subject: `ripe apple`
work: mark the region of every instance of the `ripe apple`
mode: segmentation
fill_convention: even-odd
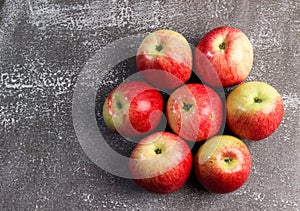
[[[238,29],[226,26],[222,26],[214,29],[204,35],[199,42],[194,52],[195,70],[199,77],[207,84],[217,87],[222,86],[224,87],[236,85],[244,81],[250,72],[253,62],[253,51],[251,43],[245,34]]]
[[[271,86],[266,83],[254,81],[241,84],[231,92],[227,98],[226,102],[227,118],[227,124],[230,129],[238,136],[245,139],[257,141],[258,140],[264,139],[272,134],[279,126],[283,118],[284,112],[284,105],[280,94]]]
[[[218,94],[212,89],[207,86],[200,84],[195,83],[193,84],[188,84],[180,87],[173,92],[170,96],[167,102],[166,110],[166,114],[168,123],[173,131],[184,139],[195,142],[199,141],[204,140],[214,135],[219,131],[223,121],[223,107],[222,102]]]
[[[154,86],[160,89],[165,90],[171,90],[179,86],[188,81],[191,75],[192,71],[192,51],[190,46],[184,36],[179,33],[172,30],[168,30],[163,30],[155,31],[146,36],[140,45],[137,52],[136,60],[137,68],[144,79]]]
[[[190,174],[192,166],[192,154],[190,149],[186,142],[182,140],[179,136],[169,132],[156,132],[141,140],[136,146],[132,152],[129,162],[129,167],[132,177],[137,185],[150,192],[159,193],[171,193],[177,191],[184,185]]]
[[[144,82],[140,81],[130,81],[128,82],[124,82],[117,87],[113,90],[111,92],[106,99],[103,106],[103,115],[104,121],[108,128],[126,137],[135,137],[151,131],[157,127],[161,119],[164,105],[163,98],[160,92],[153,87]]]
[[[247,180],[250,174],[251,170],[252,160],[251,155],[246,145],[239,139],[235,137],[227,135],[221,136],[215,136],[205,142],[199,149],[194,158],[194,168],[196,176],[198,180],[202,185],[206,189],[211,192],[218,193],[228,193],[236,190],[242,186]]]

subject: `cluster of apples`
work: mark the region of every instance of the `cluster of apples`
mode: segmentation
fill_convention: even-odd
[[[198,181],[209,191],[217,193],[226,193],[234,191],[241,187],[247,180],[250,174],[252,162],[251,155],[246,145],[240,138],[257,141],[264,139],[273,133],[278,127],[282,121],[284,110],[282,99],[279,93],[271,86],[263,82],[257,81],[242,83],[250,73],[253,62],[253,51],[251,43],[245,34],[236,28],[222,26],[212,30],[201,38],[196,48],[192,50],[188,42],[181,34],[171,30],[159,30],[151,33],[145,37],[138,49],[136,59],[137,68],[144,81],[130,81],[124,82],[110,92],[105,101],[103,108],[103,117],[106,124],[110,129],[125,137],[142,137],[132,152],[129,163],[129,170],[136,184],[151,192],[160,193],[171,193],[178,190],[184,185],[193,169]],[[217,90],[238,84],[229,94],[223,104]],[[165,115],[171,131],[160,131],[156,130]],[[220,135],[221,129],[225,119],[228,127],[237,137],[230,135]],[[193,157],[188,143],[203,142]],[[195,73],[199,78],[199,82],[190,82],[193,64]],[[162,91],[169,94],[167,102],[163,100]]]

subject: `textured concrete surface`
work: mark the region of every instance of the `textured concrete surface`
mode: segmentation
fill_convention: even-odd
[[[300,95],[299,75],[300,5],[299,1],[232,1],[148,1],[52,0],[5,0],[0,2],[0,150],[0,210],[104,210],[108,209],[125,210],[230,210],[300,210],[300,172],[299,168],[300,156],[300,138],[299,115]],[[204,33],[219,25],[228,25],[236,27],[245,32],[252,42],[255,54],[253,69],[247,80],[259,80],[271,84],[282,94],[286,111],[284,119],[280,127],[272,136],[258,143],[246,142],[253,156],[253,169],[248,182],[240,189],[235,192],[224,195],[210,194],[203,190],[192,176],[184,187],[176,193],[168,195],[149,194],[137,188],[131,180],[115,176],[103,170],[88,158],[78,139],[73,123],[72,112],[73,93],[79,75],[93,56],[103,48],[116,40],[164,28],[173,29],[183,34],[191,44],[195,46]],[[126,78],[133,61],[129,59],[115,67],[110,67],[112,72],[96,85],[100,87],[100,101],[108,90]],[[128,154],[131,148],[115,136],[110,136],[100,124],[100,129],[110,141],[112,147],[117,146],[118,153]]]

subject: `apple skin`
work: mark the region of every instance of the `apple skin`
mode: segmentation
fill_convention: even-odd
[[[247,147],[244,142],[237,138],[232,136],[226,135],[221,136],[215,136],[206,141],[199,149],[194,158],[194,168],[195,174],[198,180],[206,190],[210,192],[222,194],[232,192],[240,188],[248,179],[250,175],[252,166],[252,160],[251,155]]]
[[[205,83],[215,87],[223,86],[224,87],[232,86],[240,83],[246,79],[250,72],[253,64],[253,49],[250,41],[245,34],[238,29],[226,26],[222,26],[214,29],[205,34],[200,40],[194,52],[194,57],[195,71],[197,74]]]
[[[111,92],[106,99],[103,106],[103,115],[104,121],[107,127],[125,137],[136,137],[144,134],[149,132],[153,130],[157,127],[160,122],[163,112],[164,105],[163,98],[160,92],[153,87],[146,83],[141,81],[131,81],[127,82],[124,82],[117,87],[113,90]]]
[[[179,86],[188,81],[192,73],[192,51],[190,46],[184,36],[179,33],[172,30],[163,29],[165,30],[161,30],[155,31],[146,36],[140,45],[137,51],[136,62],[137,68],[144,79],[148,81],[152,85],[157,88],[164,90],[172,90]]]
[[[226,101],[227,119],[227,124],[233,133],[242,138],[255,141],[261,140],[266,138],[272,134],[279,126],[283,118],[284,114],[284,105],[281,96],[277,91],[277,90],[267,83],[256,81],[241,84],[231,92],[228,96]]]
[[[192,167],[192,162],[193,160],[191,151],[187,143],[178,136],[169,132],[156,132],[141,140],[136,146],[132,152],[129,163],[129,167],[132,177],[137,185],[148,191],[148,192],[165,194],[174,192],[180,189],[184,185],[190,174]]]
[[[205,85],[201,84],[193,83],[195,84],[188,84],[180,87],[173,92],[170,96],[167,103],[166,110],[166,114],[168,123],[172,130],[177,134],[186,140],[196,142],[204,140],[216,134],[220,130],[223,120],[223,104],[218,94],[212,89]]]

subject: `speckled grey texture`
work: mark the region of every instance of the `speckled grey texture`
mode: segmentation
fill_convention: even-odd
[[[0,142],[0,210],[103,210],[107,209],[128,210],[298,210],[300,206],[300,141],[299,108],[300,104],[299,79],[300,1],[232,1],[147,1],[53,0],[6,0],[0,2]],[[218,195],[205,192],[192,177],[182,189],[175,193],[168,195],[149,194],[137,188],[132,181],[114,176],[104,171],[87,158],[77,139],[72,120],[72,96],[78,75],[86,63],[99,49],[120,38],[165,28],[173,29],[183,34],[191,44],[195,45],[204,33],[219,25],[229,25],[241,29],[250,39],[255,50],[253,70],[247,80],[259,80],[271,84],[282,94],[285,107],[285,117],[279,129],[271,136],[265,140],[257,143],[246,141],[253,156],[253,166],[252,173],[248,181],[241,189],[227,195]],[[112,86],[121,81],[107,81]]]

